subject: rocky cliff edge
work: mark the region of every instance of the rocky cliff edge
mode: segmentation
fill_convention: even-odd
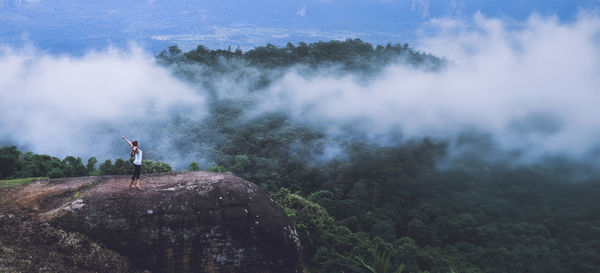
[[[294,228],[282,209],[254,184],[229,174],[202,172],[185,172],[143,176],[141,190],[128,188],[128,176],[109,176],[55,179],[38,181],[25,186],[0,189],[0,271],[5,272],[229,272],[300,272],[298,239]]]

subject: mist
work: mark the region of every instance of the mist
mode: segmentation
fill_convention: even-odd
[[[534,14],[524,23],[486,17],[479,13],[465,20],[449,19],[433,19],[419,32],[421,36],[415,48],[447,59],[447,65],[439,71],[414,67],[401,63],[385,67],[380,73],[367,77],[328,67],[309,73],[301,66],[278,73],[270,84],[259,90],[250,90],[259,72],[249,67],[242,74],[190,80],[175,76],[171,68],[157,64],[154,56],[135,46],[125,49],[109,48],[103,51],[92,51],[80,57],[51,55],[32,48],[17,49],[8,47],[0,48],[0,123],[2,143],[15,144],[33,152],[61,156],[72,155],[84,157],[95,156],[100,159],[125,156],[128,147],[120,140],[121,135],[140,140],[142,148],[152,156],[180,167],[192,161],[210,162],[210,150],[187,153],[176,152],[170,147],[180,138],[175,119],[203,123],[214,99],[226,99],[253,102],[245,114],[248,120],[263,113],[282,112],[296,122],[317,128],[325,133],[330,144],[329,151],[338,151],[334,139],[348,139],[359,135],[378,145],[393,145],[427,137],[449,143],[451,157],[467,152],[478,152],[472,142],[465,142],[465,135],[479,136],[487,141],[487,148],[516,155],[515,162],[528,162],[556,156],[585,161],[596,160],[600,149],[600,109],[597,105],[600,99],[600,16],[583,12],[574,22],[562,22],[554,17],[544,17]],[[210,82],[211,89],[194,81]],[[218,134],[207,129],[206,135]]]
[[[306,78],[301,73],[291,72],[269,89],[264,106],[286,111],[298,120],[326,128],[329,133],[341,137],[347,136],[346,127],[358,128],[370,139],[383,145],[426,137],[450,142],[451,152],[464,151],[465,134],[478,135],[490,142],[489,148],[518,155],[515,162],[527,163],[544,158],[559,156],[580,160],[597,159],[600,140],[599,103],[600,99],[600,18],[583,12],[575,22],[564,23],[553,17],[543,17],[533,14],[528,21],[521,23],[516,27],[501,20],[477,14],[470,21],[432,20],[427,27],[431,36],[423,36],[418,48],[447,59],[449,64],[440,72],[432,72],[426,69],[417,69],[401,64],[388,67],[380,75],[366,81],[352,75]]]
[[[129,146],[119,138],[123,135],[131,139],[139,139],[142,147],[159,147],[163,150],[167,150],[173,136],[164,128],[174,115],[198,119],[206,114],[204,98],[201,93],[171,75],[170,71],[156,64],[152,55],[135,46],[126,49],[109,48],[103,51],[92,51],[80,57],[56,56],[41,52],[32,47],[17,49],[6,47],[0,49],[0,106],[2,110],[0,125],[4,142],[22,147],[26,150],[61,157],[71,155],[87,158],[95,155],[99,160],[124,156]],[[159,152],[149,152],[160,158]]]

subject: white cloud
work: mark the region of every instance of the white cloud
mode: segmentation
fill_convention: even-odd
[[[452,0],[449,3],[449,7],[450,13],[454,15],[461,16],[465,7],[465,6],[464,2],[460,1]]]
[[[296,11],[296,15],[303,17],[305,16],[307,11],[307,7],[305,6],[300,9]]]
[[[150,123],[168,120],[174,112],[186,116],[202,116],[204,99],[188,86],[173,77],[168,70],[154,63],[154,57],[138,48],[132,48],[128,51],[110,49],[100,52],[91,52],[81,57],[58,56],[48,55],[32,50],[19,50],[6,47],[0,49],[0,110],[0,129],[18,144],[28,147],[34,152],[51,154],[56,156],[73,155],[105,155],[115,148],[109,146],[113,139],[117,140],[123,134],[147,135],[150,128],[157,125]],[[106,129],[98,132],[100,126]]]
[[[365,83],[350,76],[337,77],[325,76],[307,78],[293,72],[272,87],[265,99],[265,105],[281,107],[299,120],[328,127],[333,133],[349,123],[371,135],[382,135],[398,129],[408,138],[427,136],[454,139],[467,130],[474,130],[494,136],[494,141],[503,149],[524,151],[524,158],[535,158],[550,154],[563,154],[576,157],[583,156],[600,147],[600,109],[597,105],[600,100],[600,17],[582,16],[574,23],[561,23],[554,17],[542,17],[534,15],[518,29],[506,27],[503,21],[476,14],[472,22],[438,21],[440,27],[449,27],[432,36],[422,37],[420,49],[449,58],[450,64],[445,70],[436,73],[399,66],[389,68],[384,75]]]
[[[522,150],[524,158],[536,158],[549,154],[562,154],[575,157],[584,156],[600,146],[600,108],[596,106],[600,99],[600,16],[583,13],[577,20],[568,23],[560,22],[557,18],[534,15],[516,27],[503,20],[486,17],[478,13],[468,20],[446,19],[432,19],[427,26],[435,31],[423,31],[417,48],[449,59],[448,67],[436,73],[399,65],[387,68],[384,73],[366,81],[325,70],[316,77],[306,77],[296,72],[290,72],[264,92],[254,92],[248,95],[244,83],[229,81],[218,92],[255,96],[263,111],[275,110],[287,112],[298,121],[324,127],[332,134],[338,134],[348,125],[371,136],[386,135],[399,130],[407,139],[431,136],[455,141],[462,132],[473,130],[491,135],[495,143],[506,150]],[[129,51],[110,50],[90,53],[82,57],[58,57],[37,52],[5,48],[0,51],[0,128],[34,151],[57,155],[76,154],[83,147],[87,149],[109,149],[112,143],[99,140],[90,145],[90,139],[111,139],[122,134],[137,133],[137,122],[142,123],[150,117],[158,122],[169,118],[173,112],[198,116],[203,114],[203,96],[170,75],[168,70],[154,64],[153,57],[135,48]],[[216,27],[207,35],[186,34],[154,37],[158,39],[198,42],[203,39],[231,41],[240,37],[256,43],[266,34],[284,37],[290,33],[287,29],[237,25],[228,27]],[[111,131],[98,138],[94,127],[99,124],[109,125]],[[346,36],[339,33],[306,30],[305,35]],[[169,134],[159,127],[157,135],[167,138]],[[144,125],[142,134],[151,135],[148,125]],[[86,153],[101,157],[99,152]]]
[[[412,0],[411,12],[412,11],[417,12],[422,18],[426,18],[429,17],[429,9],[430,3],[429,5],[429,0]]]

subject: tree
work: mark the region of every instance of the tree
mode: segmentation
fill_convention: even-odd
[[[62,162],[64,165],[63,174],[68,177],[78,176],[82,176],[86,175],[87,171],[87,170],[83,163],[82,162],[81,158],[78,157],[76,158],[72,156],[67,156]]]
[[[142,166],[142,173],[147,174],[157,173],[161,173],[172,172],[172,168],[168,163],[160,161],[144,160]]]
[[[38,155],[31,152],[27,152],[21,156],[22,167],[17,176],[20,177],[40,177],[47,176],[50,171],[55,168],[60,170],[64,173],[62,170],[66,169],[66,165],[58,158],[47,155]]]
[[[287,214],[291,219],[297,231],[302,246],[303,254],[309,267],[314,269],[315,272],[339,272],[339,269],[343,269],[340,265],[338,252],[344,253],[349,250],[347,244],[352,244],[354,240],[350,239],[350,232],[347,228],[336,226],[332,217],[328,215],[326,210],[317,204],[307,200],[299,195],[292,193],[287,189],[283,188],[278,192],[271,195],[274,200],[283,207]],[[321,261],[325,261],[329,262],[329,266],[322,267],[318,265]]]
[[[96,174],[96,170],[95,165],[98,161],[95,157],[90,157],[87,162],[86,168],[87,170],[87,174],[91,176]]]
[[[115,160],[113,167],[113,174],[117,174],[121,175],[130,174],[133,172],[133,167],[132,160],[126,160],[119,158]]]
[[[191,162],[188,166],[187,170],[190,171],[200,171],[200,168],[198,162]]]
[[[223,173],[228,172],[224,167],[220,166],[214,166],[206,170],[209,172],[221,172]]]
[[[342,257],[345,261],[344,266],[351,270],[351,272],[362,273],[402,273],[406,267],[403,263],[397,266],[393,265],[391,258],[391,250],[385,246],[377,246],[370,251],[371,256],[370,259],[363,258],[362,256],[355,256],[354,258]]]
[[[181,49],[179,49],[178,45],[172,45],[174,46],[169,46],[168,49],[169,54],[171,54],[173,56],[177,56],[181,54],[182,53]]]
[[[4,147],[0,149],[0,179],[3,179],[11,177],[17,174],[21,167],[21,163],[20,159],[21,153],[15,146],[7,146],[9,147]]]
[[[64,177],[66,176],[62,169],[56,168],[52,168],[47,174],[48,177],[53,178],[59,178]]]
[[[104,163],[100,164],[99,169],[100,176],[101,175],[105,175],[114,174],[114,170],[113,165],[110,159],[107,159]]]
[[[178,60],[182,56],[182,52],[180,48],[176,45],[168,46],[168,50],[164,50],[157,56],[168,63],[172,63]]]

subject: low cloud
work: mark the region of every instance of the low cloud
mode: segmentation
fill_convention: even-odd
[[[82,156],[115,156],[114,151],[120,149],[114,144],[119,143],[121,134],[135,139],[140,137],[141,143],[161,142],[161,138],[169,137],[169,132],[161,132],[162,136],[149,134],[173,116],[178,115],[192,118],[201,117],[204,113],[204,99],[198,92],[172,76],[168,70],[156,64],[153,57],[135,46],[127,50],[109,49],[99,52],[91,52],[81,57],[57,56],[50,55],[31,49],[16,50],[5,46],[0,51],[0,108],[2,112],[0,116],[0,127],[10,141],[38,153],[45,153],[57,156],[73,155]]]
[[[270,88],[265,100],[265,107],[281,106],[299,121],[308,122],[326,128],[333,133],[345,134],[344,128],[351,126],[380,141],[379,136],[399,132],[407,139],[430,137],[447,140],[457,145],[459,137],[468,132],[491,136],[493,143],[503,150],[520,152],[522,161],[563,154],[573,158],[581,158],[597,152],[600,145],[600,123],[596,120],[600,115],[600,17],[583,13],[576,22],[564,23],[553,17],[532,16],[518,28],[509,27],[501,20],[477,14],[470,21],[436,20],[429,26],[436,28],[432,35],[422,37],[419,48],[448,59],[449,65],[441,71],[433,72],[400,65],[390,67],[376,78],[365,81],[351,75],[307,78],[298,73],[290,73]]]
[[[307,11],[307,7],[305,6],[301,8],[302,9],[297,10],[296,15],[303,17],[305,16]]]
[[[485,136],[495,149],[518,155],[517,161],[529,161],[557,155],[589,161],[600,152],[600,106],[600,16],[583,12],[575,21],[565,23],[554,17],[531,16],[527,21],[516,24],[478,14],[467,20],[441,18],[430,20],[423,31],[417,48],[447,59],[448,65],[438,72],[399,64],[386,67],[382,73],[366,77],[325,68],[307,74],[300,68],[285,72],[266,89],[250,91],[252,79],[245,81],[240,76],[254,77],[260,72],[251,70],[232,80],[225,78],[205,79],[214,81],[211,96],[257,102],[248,112],[255,114],[275,111],[287,113],[295,121],[322,129],[332,139],[347,139],[359,134],[374,143],[386,145],[428,137],[449,142],[452,151],[464,151],[464,135]],[[203,122],[210,99],[202,88],[192,87],[171,75],[170,70],[156,64],[153,56],[135,47],[127,50],[109,49],[76,57],[50,55],[30,49],[17,50],[6,47],[0,50],[0,123],[2,143],[16,143],[37,153],[46,153],[58,156],[70,155],[106,157],[123,153],[120,136],[125,135],[140,139],[142,146],[152,144],[152,151],[180,167],[204,155],[198,154],[175,154],[170,147],[182,138],[173,131],[181,129],[170,122],[178,117]],[[209,155],[212,144],[196,144],[206,148]]]

